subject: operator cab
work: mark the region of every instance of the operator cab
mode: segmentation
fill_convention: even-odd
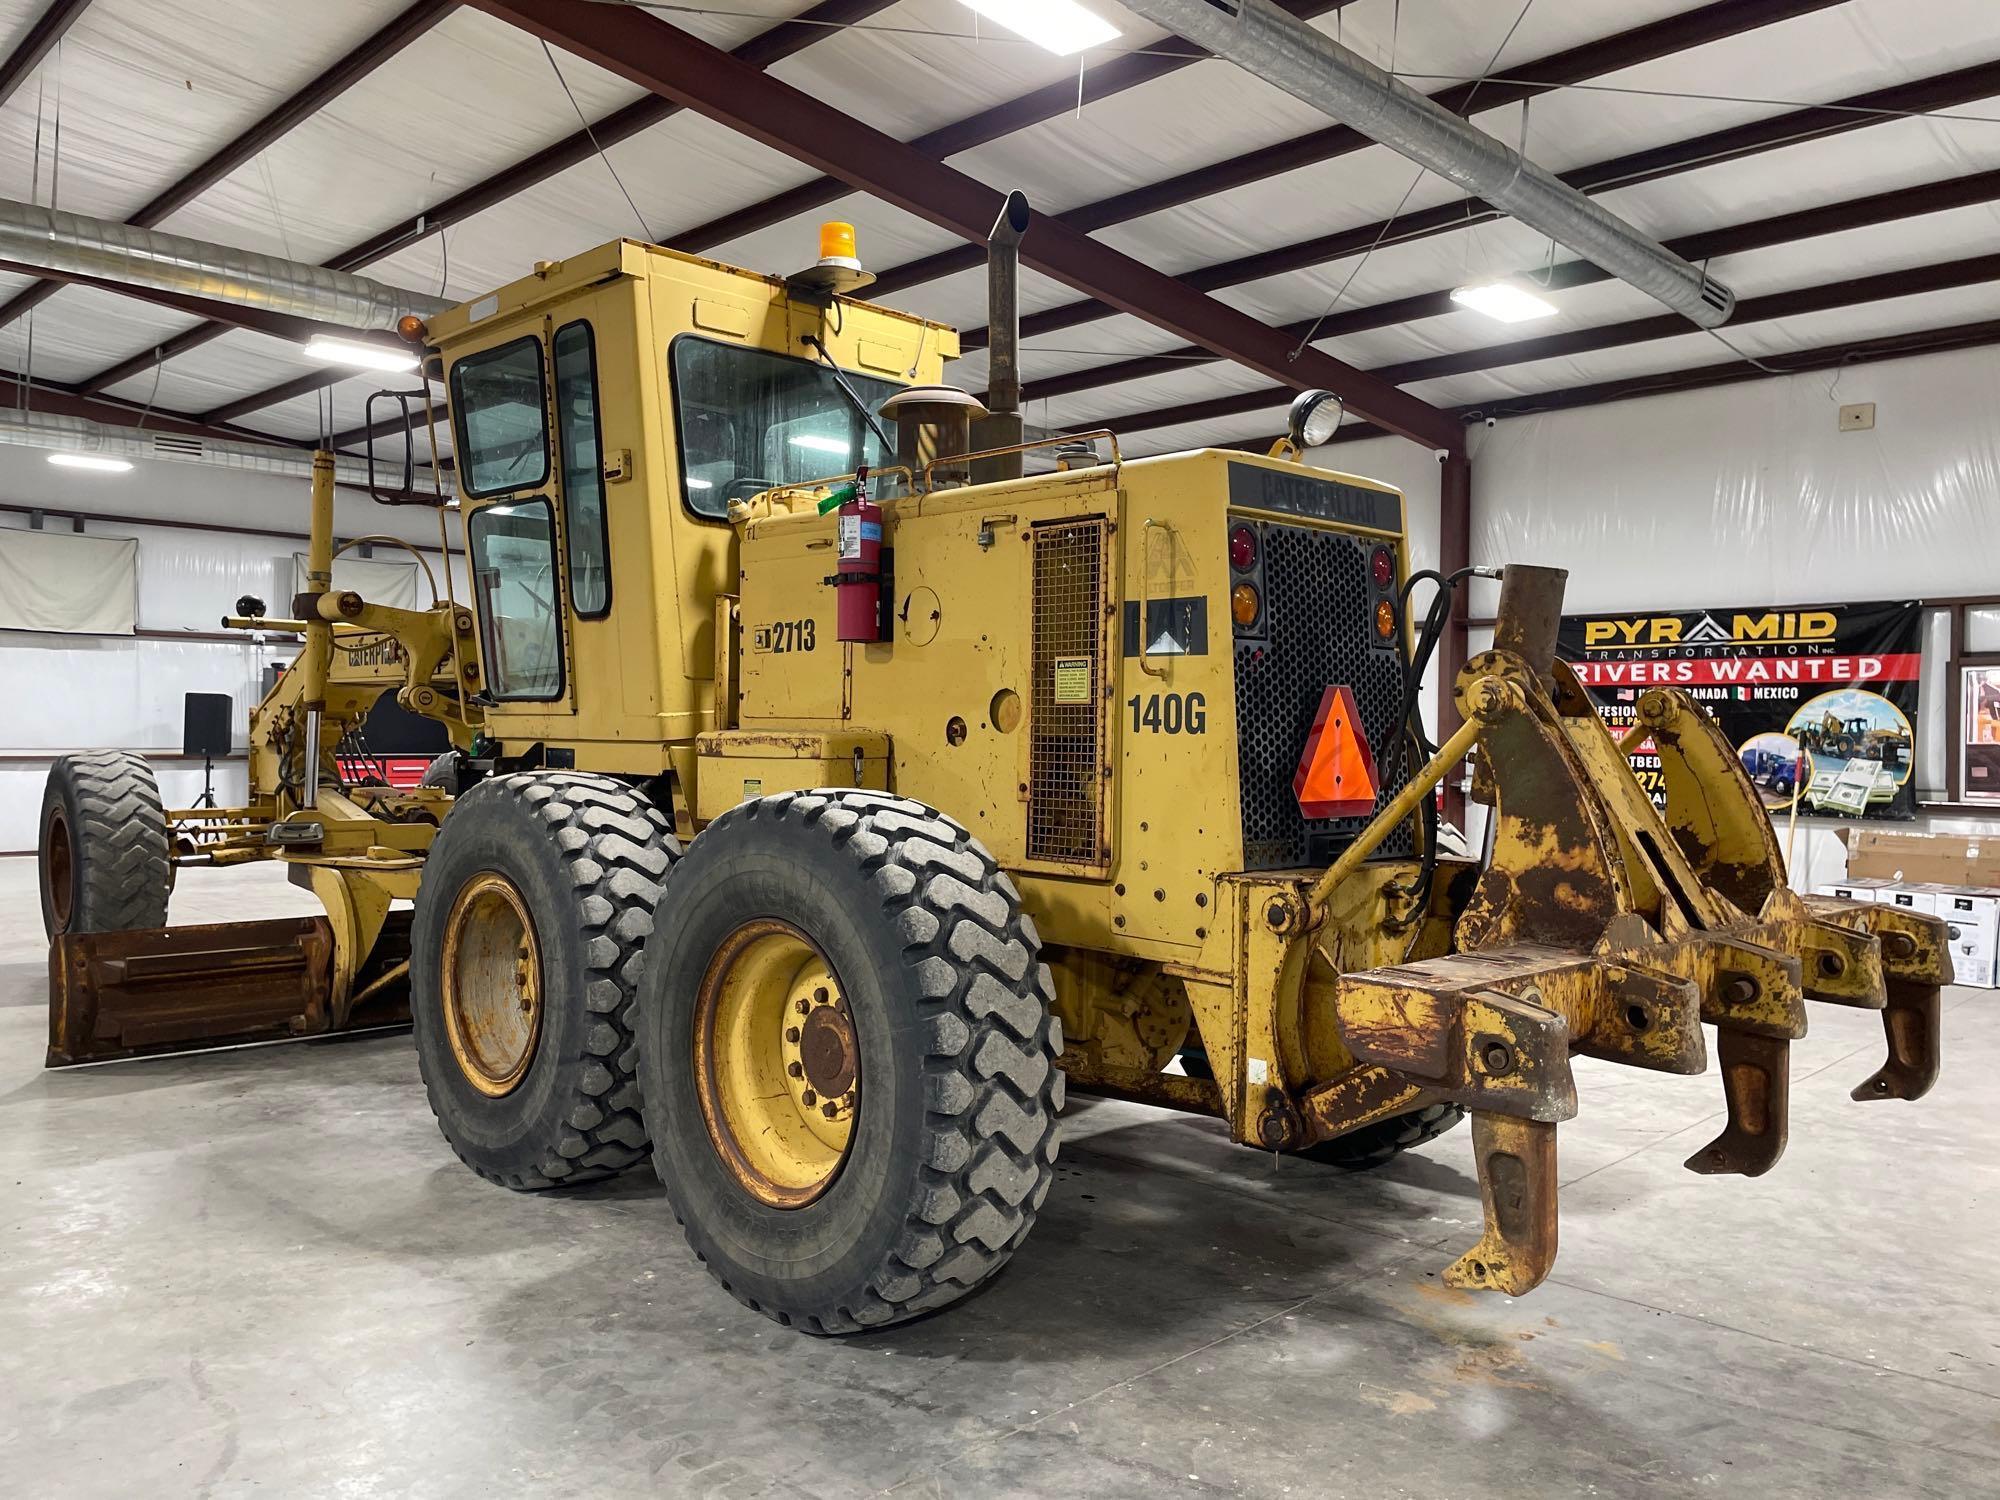
[[[669,774],[700,732],[716,726],[716,603],[738,591],[737,537],[729,507],[760,494],[894,462],[881,405],[909,385],[936,384],[959,346],[955,331],[896,311],[846,300],[864,282],[848,231],[823,243],[820,264],[790,278],[761,275],[624,239],[571,258],[434,318],[418,331],[450,393],[449,440],[483,650],[477,693],[500,764],[593,766],[627,775]],[[423,402],[391,392],[402,404],[405,443],[420,445]]]

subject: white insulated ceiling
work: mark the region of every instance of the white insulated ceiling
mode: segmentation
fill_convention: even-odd
[[[461,6],[158,227],[303,260],[322,260],[510,167],[640,97],[633,85],[557,50],[566,95],[539,43],[503,21]],[[403,0],[271,5],[244,0],[95,0],[0,110],[0,195],[114,219],[125,217],[268,113],[405,8]],[[1559,172],[2000,58],[1994,0],[1848,0],[1615,74],[1473,115],[1476,122]],[[372,276],[470,298],[531,268],[618,236],[675,236],[817,175],[782,154],[684,110],[594,157],[366,267]],[[997,188],[1022,187],[1042,213],[1057,213],[1326,128],[1324,117],[1226,63],[1208,59],[952,157],[953,166]],[[1601,201],[1653,235],[1672,237],[2000,168],[2000,99],[1977,99],[1924,118],[1892,118],[1604,193]],[[957,0],[900,0],[862,23],[826,33],[772,69],[775,76],[904,139],[1078,75],[1078,64],[977,25]],[[1372,147],[1100,229],[1103,241],[1175,275],[1461,199],[1453,188],[1383,148]],[[1128,430],[1127,452],[1259,439],[1280,426],[1283,399],[1224,417],[1158,425],[1161,410],[1267,389],[1264,376],[1209,361],[1038,400],[1035,382],[1181,343],[1131,316],[1112,316],[1028,340],[1023,361],[1032,422],[1054,428],[1103,417]],[[1269,323],[1288,323],[1546,264],[1548,241],[1501,220],[1222,288],[1215,295]],[[1718,258],[1711,269],[1746,299],[1980,256],[1995,246],[2000,208],[1988,201]],[[1481,73],[1522,8],[1517,0],[1355,0],[1314,22],[1428,92]],[[74,386],[193,325],[195,319],[97,289],[66,288],[0,331],[0,369],[38,382]],[[1465,310],[1325,340],[1329,352],[1365,368],[1656,316],[1660,307],[1618,283],[1555,292],[1557,317],[1509,329]],[[1757,357],[2000,318],[2000,265],[1966,285],[1728,328],[1730,345]],[[315,370],[287,341],[239,330],[124,379],[105,395],[173,415],[200,416]],[[1731,360],[1737,355],[1693,328],[1677,336],[1420,381],[1410,390],[1439,405],[1465,405]],[[703,252],[760,270],[792,270],[812,256],[819,219],[853,219],[865,262],[882,271],[954,246],[950,234],[858,193]],[[1534,0],[1492,73],[1533,78],[1535,60],[1703,7],[1686,0]],[[803,0],[684,0],[657,17],[730,48],[805,8]],[[971,270],[897,291],[885,301],[966,328],[984,323],[984,275]],[[238,426],[298,441],[319,430],[320,399],[305,394],[241,414]],[[357,374],[332,388],[334,427],[356,427],[379,377]],[[0,0],[0,57],[17,45],[49,0]],[[1076,301],[1076,293],[1030,271],[1022,295],[1026,314]],[[1091,2],[1126,30],[1116,49],[1155,45],[1161,35],[1108,0]],[[976,391],[984,384],[984,354],[971,352],[951,377]],[[0,276],[0,300],[29,283]]]

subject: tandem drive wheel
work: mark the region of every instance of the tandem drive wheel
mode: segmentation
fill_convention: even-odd
[[[896,1322],[955,1300],[996,1272],[1026,1236],[1052,1181],[1063,1080],[1054,1063],[1062,1045],[1037,935],[1012,884],[968,831],[921,803],[872,792],[832,790],[776,795],[732,808],[695,839],[662,896],[642,987],[641,1068],[658,1173],[691,1245],[726,1288],[752,1308],[815,1333],[842,1333]]]
[[[521,773],[488,780],[455,802],[426,860],[411,929],[411,1010],[420,1068],[439,1127],[463,1161],[487,1179],[524,1191],[601,1178],[645,1158],[647,1146],[633,1033],[634,998],[661,888],[680,851],[666,818],[644,794],[613,778],[569,773]]]

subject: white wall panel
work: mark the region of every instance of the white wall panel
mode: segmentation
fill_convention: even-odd
[[[2000,581],[2000,415],[1991,394],[2000,383],[2000,351],[1977,350],[1847,369],[1830,398],[1831,374],[1800,376],[1516,419],[1474,430],[1473,560],[1500,564],[1518,558],[1570,568],[1569,605],[1577,610],[1910,598],[1992,592]],[[1873,431],[1838,431],[1838,405],[1875,402]],[[1482,586],[1475,611],[1491,614],[1493,586]]]
[[[265,666],[289,661],[298,648],[289,638],[228,640],[158,639],[142,632],[216,633],[239,594],[256,593],[278,614],[288,610],[297,538],[212,530],[198,523],[255,527],[303,535],[308,522],[307,482],[158,462],[140,463],[129,476],[92,475],[51,467],[39,451],[0,446],[0,504],[48,508],[47,527],[69,533],[64,508],[145,518],[129,522],[86,521],[87,536],[134,538],[139,548],[137,639],[83,638],[21,632],[0,632],[0,701],[10,708],[0,719],[0,852],[33,848],[49,757],[71,750],[107,747],[178,753],[185,692],[226,692],[234,701],[235,740],[241,746],[250,703],[261,695]],[[342,536],[371,532],[395,535],[436,548],[435,513],[379,506],[344,494],[336,500],[336,528]],[[378,544],[373,562],[336,563],[337,583],[374,571],[397,582],[404,602],[429,603],[429,591],[404,553]],[[168,805],[190,805],[201,791],[200,763],[159,759],[154,766]],[[245,795],[243,763],[234,760],[217,767],[217,795],[232,800]],[[0,528],[27,528],[28,516],[0,510]],[[468,598],[465,572],[453,557],[457,598]],[[453,546],[463,541],[453,520]]]

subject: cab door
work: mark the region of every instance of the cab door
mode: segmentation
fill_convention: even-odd
[[[480,692],[494,719],[514,722],[500,737],[539,736],[574,713],[566,619],[567,608],[551,416],[551,398],[546,319],[517,325],[485,346],[458,356],[449,369],[455,459],[460,490],[466,505],[466,536],[473,602],[481,633],[483,676]]]

